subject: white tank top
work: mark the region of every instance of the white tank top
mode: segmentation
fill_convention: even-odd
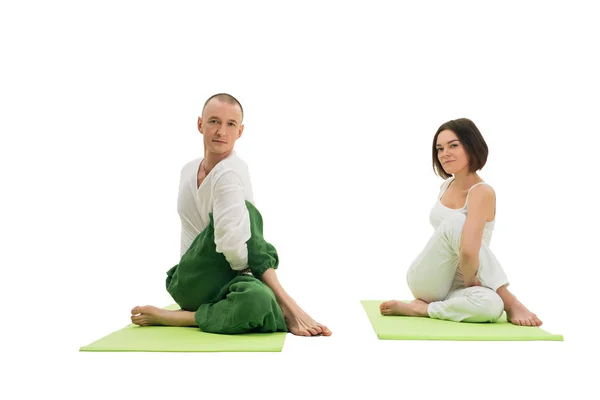
[[[458,209],[448,208],[441,203],[441,198],[454,178],[452,177],[443,184],[440,190],[436,204],[433,207],[430,213],[430,222],[435,230],[436,230],[446,217],[455,213],[461,213],[466,216],[468,212],[468,205],[469,195],[472,189],[477,186],[483,184],[487,184],[484,182],[480,182],[474,185],[469,189],[464,206]],[[492,233],[495,223],[495,218],[494,220],[485,224],[482,240],[489,246],[492,237]]]

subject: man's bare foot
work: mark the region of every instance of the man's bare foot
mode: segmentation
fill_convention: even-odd
[[[286,323],[288,330],[293,334],[299,336],[318,336],[316,335],[330,336],[332,333],[326,326],[316,322],[293,301],[288,304],[280,304]]]
[[[395,300],[389,301],[384,302],[380,304],[380,311],[382,315],[389,316],[407,316],[424,317],[428,317],[428,303],[420,299],[416,299],[411,302],[407,303],[400,301]]]
[[[505,308],[507,314],[507,318],[509,322],[516,325],[525,326],[541,326],[542,322],[535,314],[530,311],[521,303],[517,300],[510,305]]]
[[[327,327],[315,321],[305,312],[300,308],[297,304],[286,292],[281,285],[273,268],[268,268],[260,278],[273,292],[282,311],[288,329],[292,334],[300,336],[316,336],[318,335],[329,336],[333,333]]]
[[[136,306],[131,311],[131,321],[135,324],[141,326],[151,326],[155,325],[172,326],[197,326],[193,312],[180,310],[168,310],[146,305],[148,306]]]

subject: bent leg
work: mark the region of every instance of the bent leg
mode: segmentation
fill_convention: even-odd
[[[323,335],[327,336],[331,335],[331,331],[325,326],[313,320],[293,299],[283,288],[278,279],[275,270],[278,266],[279,259],[276,251],[274,247],[263,238],[263,224],[262,217],[257,209],[250,203],[246,201],[246,206],[249,212],[251,223],[251,239],[247,242],[248,248],[248,262],[249,268],[253,276],[259,279],[271,289],[281,309],[289,331],[294,335],[309,336]]]
[[[451,290],[457,289],[464,285],[461,272],[459,267],[460,243],[462,236],[462,231],[467,217],[463,214],[458,213],[445,219],[435,231],[424,249],[410,267],[407,276],[407,282],[414,296],[429,302],[445,300]],[[479,266],[477,272],[477,276],[482,285],[494,290],[508,284],[508,280],[503,269],[486,242],[482,242],[479,255]]]
[[[494,322],[498,320],[504,311],[504,304],[498,294],[489,288],[478,286],[453,290],[449,295],[447,299],[430,303],[428,307],[428,313],[431,318],[461,322]]]
[[[214,220],[212,214],[209,214],[209,224],[194,240],[187,251],[182,256],[179,263],[167,272],[166,285],[167,290],[178,305],[184,310],[195,312],[201,304],[213,301],[218,295],[221,289],[240,273],[232,270],[224,255],[217,252],[214,235]]]
[[[195,314],[195,319],[198,326],[203,332],[231,334],[254,332],[266,332],[287,331],[284,317],[272,291],[265,285],[254,277],[248,276],[238,276],[222,289],[220,299],[213,303],[208,303],[201,305]]]
[[[415,298],[430,302],[445,299],[451,289],[452,283],[459,264],[459,250],[462,231],[466,218],[463,214],[457,214],[445,219],[435,231],[423,250],[412,263],[407,273],[407,283]]]

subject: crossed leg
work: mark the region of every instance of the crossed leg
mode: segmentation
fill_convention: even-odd
[[[464,287],[458,266],[462,230],[466,217],[460,213],[443,221],[436,230],[423,250],[411,266],[407,274],[407,278],[410,289],[417,300],[406,304],[395,300],[385,302],[380,305],[380,310],[383,315],[430,316],[436,318],[456,320],[475,321],[495,320],[496,310],[501,303],[507,314],[508,321],[516,325],[531,326],[540,326],[543,322],[521,303],[516,298],[507,288],[508,280],[500,264],[487,245],[483,243],[480,252],[480,266],[477,274],[483,286]],[[457,286],[457,275],[460,281]]]

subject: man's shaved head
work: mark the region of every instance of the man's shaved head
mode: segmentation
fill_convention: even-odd
[[[240,123],[243,121],[243,109],[241,103],[234,97],[226,93],[220,93],[213,95],[209,98],[208,98],[204,104],[202,112],[203,114],[207,105],[212,99],[216,99],[222,102],[224,102],[230,104],[239,106],[241,112],[242,120]]]

